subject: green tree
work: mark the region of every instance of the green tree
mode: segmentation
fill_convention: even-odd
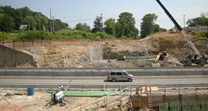
[[[23,18],[22,19],[22,14],[20,10],[12,8],[11,6],[0,6],[0,9],[3,10],[3,13],[8,15],[12,17],[14,20],[15,25],[14,28],[16,30],[18,30]]]
[[[141,37],[143,38],[150,34],[152,34],[160,30],[157,29],[161,29],[159,27],[159,25],[155,24],[155,22],[157,19],[157,15],[153,14],[147,14],[142,18],[141,29]]]
[[[98,17],[100,16],[97,16],[94,22],[94,28],[92,30],[93,33],[100,32],[104,31],[103,30],[102,16]]]
[[[28,25],[28,29],[31,30],[35,29],[35,28],[37,24],[33,16],[26,16],[23,21],[23,25],[24,24]]]
[[[124,22],[124,20],[125,20],[125,25],[124,23],[120,23],[120,24],[125,26],[122,26],[122,29],[125,28],[124,33],[122,32],[124,35],[124,36],[129,37],[137,37],[138,35],[138,30],[135,26],[135,19],[133,18],[133,14],[132,14],[128,12],[124,12],[120,14],[119,17],[118,22]],[[121,19],[125,19],[123,20]]]
[[[198,18],[191,19],[187,21],[188,26],[208,26],[208,18],[202,17],[196,17]]]
[[[10,15],[4,14],[4,16],[3,16],[0,26],[1,24],[1,29],[2,31],[11,32],[13,29],[15,25],[14,20]]]
[[[23,19],[22,13],[21,10],[17,9],[13,12],[15,12],[12,16],[14,20],[15,25],[14,29],[17,30],[19,30],[20,25],[22,25]]]
[[[90,32],[91,29],[90,26],[85,23],[78,23],[77,25],[76,23],[75,30],[78,30]]]
[[[4,14],[2,9],[0,9],[0,24],[3,18]],[[0,25],[0,27],[1,27],[1,26]],[[0,28],[0,30],[1,30],[1,29]]]
[[[119,19],[118,20],[118,21],[115,26],[115,29],[116,37],[119,38],[123,36],[124,36],[125,31],[126,27],[127,23],[126,25],[126,20],[123,18]]]
[[[0,32],[0,41],[3,41],[8,39],[8,34],[7,34],[4,32]]]
[[[30,25],[30,29],[45,30],[46,28],[47,30],[50,25],[49,22],[50,24],[49,20],[46,16],[39,12],[35,12],[31,11],[28,7],[19,8],[17,9],[13,8],[10,6],[0,6],[0,24],[2,24],[3,15],[7,14],[8,15],[12,18],[13,18],[13,23],[15,24],[13,28],[15,30],[19,30],[20,25],[25,24]],[[67,28],[68,26],[68,24],[61,21],[57,19],[55,21],[54,19],[55,29],[59,30],[60,29]],[[0,30],[4,31],[3,27],[5,27],[1,25],[0,28]]]
[[[59,19],[55,19],[54,22],[54,31],[57,31],[63,29],[68,28],[68,24],[63,22]],[[53,21],[52,20],[52,22],[53,22]]]
[[[116,27],[115,19],[111,18],[107,20],[106,20],[104,24],[105,24],[105,25],[104,29],[107,34],[115,35],[115,25]]]
[[[47,30],[48,25],[48,21],[49,21],[47,17],[44,15],[40,13],[38,13],[34,15],[34,18],[37,24],[36,27],[37,30],[44,30],[44,26]]]
[[[27,16],[32,16],[32,12],[33,13],[29,8],[25,6],[26,7],[20,8],[19,9],[22,13],[22,17],[25,18]]]
[[[199,17],[194,18],[187,21],[188,26],[208,26],[208,14],[204,13],[201,13],[201,16]]]

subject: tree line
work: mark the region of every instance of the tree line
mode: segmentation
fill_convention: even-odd
[[[41,13],[40,12],[36,12],[32,11],[27,7],[19,8],[16,9],[11,7],[12,6],[0,6],[0,31],[11,32],[14,30],[19,30],[21,24],[22,25],[27,25],[28,30],[50,30],[52,22],[54,23],[54,30],[58,30],[63,29],[68,27],[68,24],[63,22],[60,19],[56,19],[52,21],[47,17]]]
[[[113,18],[111,18],[107,20],[103,23],[102,16],[97,16],[94,22],[94,26],[91,31],[89,26],[85,23],[79,23],[73,28],[77,30],[90,31],[94,33],[99,31],[100,32],[104,32],[113,36],[117,38],[125,37],[128,38],[133,38],[138,37],[139,33],[139,31],[135,26],[136,23],[132,13],[126,12],[122,12],[117,20],[117,21]],[[141,25],[141,37],[143,38],[150,34],[153,34],[160,31],[167,30],[163,28],[162,28],[157,24],[154,22],[157,20],[157,16],[153,13],[154,14],[147,14],[143,17]]]
[[[79,30],[91,32],[104,32],[118,38],[123,37],[128,37],[126,38],[134,37],[138,37],[139,31],[135,26],[135,19],[133,18],[133,14],[132,14],[128,12],[124,12],[119,15],[119,20],[118,18],[116,23],[116,20],[113,18],[111,18],[107,20],[103,23],[102,16],[97,16],[94,22],[94,26],[91,31],[90,28],[90,26],[85,23],[78,23],[75,27],[74,29]],[[158,16],[157,15],[153,13],[150,13],[145,15],[144,16],[142,19],[141,26],[140,37],[143,38],[151,34],[153,34],[162,31],[166,31],[166,29],[164,28],[162,28],[157,24],[154,22],[157,21]],[[206,13],[202,12],[200,17],[198,17],[190,19],[186,22],[189,27],[200,26],[208,26],[208,13]]]
[[[68,28],[68,24],[63,22],[59,19],[54,19],[56,20],[52,21],[55,25],[51,25],[51,20],[41,13],[39,12],[35,12],[31,11],[28,7],[19,8],[15,9],[10,6],[0,6],[0,31],[11,32],[14,30],[19,30],[21,24],[22,25],[27,25],[27,29],[30,30],[45,30],[50,31],[51,27],[51,26],[55,26],[52,29],[56,31],[61,29]],[[138,37],[139,33],[139,31],[135,26],[135,18],[134,18],[132,13],[126,12],[124,12],[119,15],[119,19],[115,20],[114,18],[107,19],[103,24],[103,20],[102,16],[97,16],[94,22],[94,26],[91,30],[90,26],[85,23],[78,23],[75,27],[74,29],[79,30],[95,33],[98,32],[103,32],[111,35],[118,38],[125,37],[129,38],[134,37]],[[145,37],[147,35],[160,31],[160,29],[159,25],[155,24],[154,22],[157,18],[155,14],[148,14],[142,19],[143,21],[141,27],[141,37]]]
[[[103,21],[102,13],[101,15],[96,17],[94,21],[94,25],[92,29],[88,24],[84,23],[79,23],[72,29],[88,32],[86,33],[79,32],[79,33],[75,32],[76,37],[78,38],[82,38],[86,36],[86,35],[90,35],[90,39],[93,35],[102,35],[102,38],[107,38],[112,37],[121,38],[125,37],[126,38],[135,38],[139,36],[139,34],[141,38],[143,38],[151,34],[153,34],[162,31],[166,31],[166,29],[162,28],[157,24],[154,22],[156,21],[158,17],[156,14],[152,13],[146,14],[142,19],[142,21],[140,27],[140,31],[136,27],[135,25],[136,23],[132,13],[126,12],[122,12],[118,17],[118,19],[110,18],[105,21]],[[0,31],[8,32],[12,32],[14,30],[19,30],[21,24],[22,25],[28,25],[27,30],[31,30],[48,31],[52,28],[53,31],[57,31],[61,29],[65,29],[69,26],[68,24],[63,22],[59,19],[56,19],[52,21],[48,18],[46,16],[39,12],[35,12],[31,11],[28,7],[19,8],[15,9],[10,6],[0,6]],[[200,17],[194,18],[187,21],[188,26],[208,26],[208,14],[204,13],[202,13]],[[34,34],[36,35],[41,35],[42,32],[39,34],[39,32],[31,32],[27,34],[29,35]],[[65,39],[66,38],[69,37],[69,33],[66,37],[63,33]],[[43,37],[37,37],[40,38],[45,38]],[[1,34],[2,36],[6,34]],[[54,25],[52,25],[52,22],[53,22]],[[51,27],[54,26],[53,28]],[[92,33],[94,34],[89,34]]]

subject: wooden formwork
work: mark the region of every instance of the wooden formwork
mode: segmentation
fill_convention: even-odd
[[[71,110],[74,111],[89,111],[87,110],[91,111],[89,110],[104,111],[114,111],[119,110],[117,109],[124,111],[127,107],[131,106],[126,104],[132,103],[129,101],[131,101],[129,97],[130,96],[106,96],[101,98],[100,98],[95,101],[92,102],[84,105],[82,106],[80,106],[74,109]]]

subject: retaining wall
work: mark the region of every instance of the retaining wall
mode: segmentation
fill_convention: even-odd
[[[2,45],[0,45],[0,67],[14,67],[18,65],[22,65],[26,63],[34,64],[34,61],[32,56],[22,52],[6,47]]]

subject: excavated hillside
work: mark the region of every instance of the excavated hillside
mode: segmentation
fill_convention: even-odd
[[[179,67],[183,65],[178,62],[189,54],[194,53],[189,45],[184,38],[180,33],[162,32],[150,36],[143,39],[118,39],[112,40],[94,41],[86,40],[74,41],[52,42],[52,41],[48,44],[32,47],[34,46],[30,46],[21,50],[33,56],[36,62],[35,67],[50,68],[129,68],[148,67],[152,67],[152,63],[153,63],[156,56],[160,51],[167,51],[170,56],[168,60],[164,61],[159,61],[162,67]],[[129,60],[121,61],[123,60],[109,59],[107,55],[108,55],[109,51],[118,53],[126,56],[127,57],[136,57],[140,56],[149,57],[146,59]],[[193,40],[196,46],[200,51],[208,54],[208,41],[200,40]],[[34,67],[27,64],[20,67]],[[191,37],[193,35],[188,35]]]

